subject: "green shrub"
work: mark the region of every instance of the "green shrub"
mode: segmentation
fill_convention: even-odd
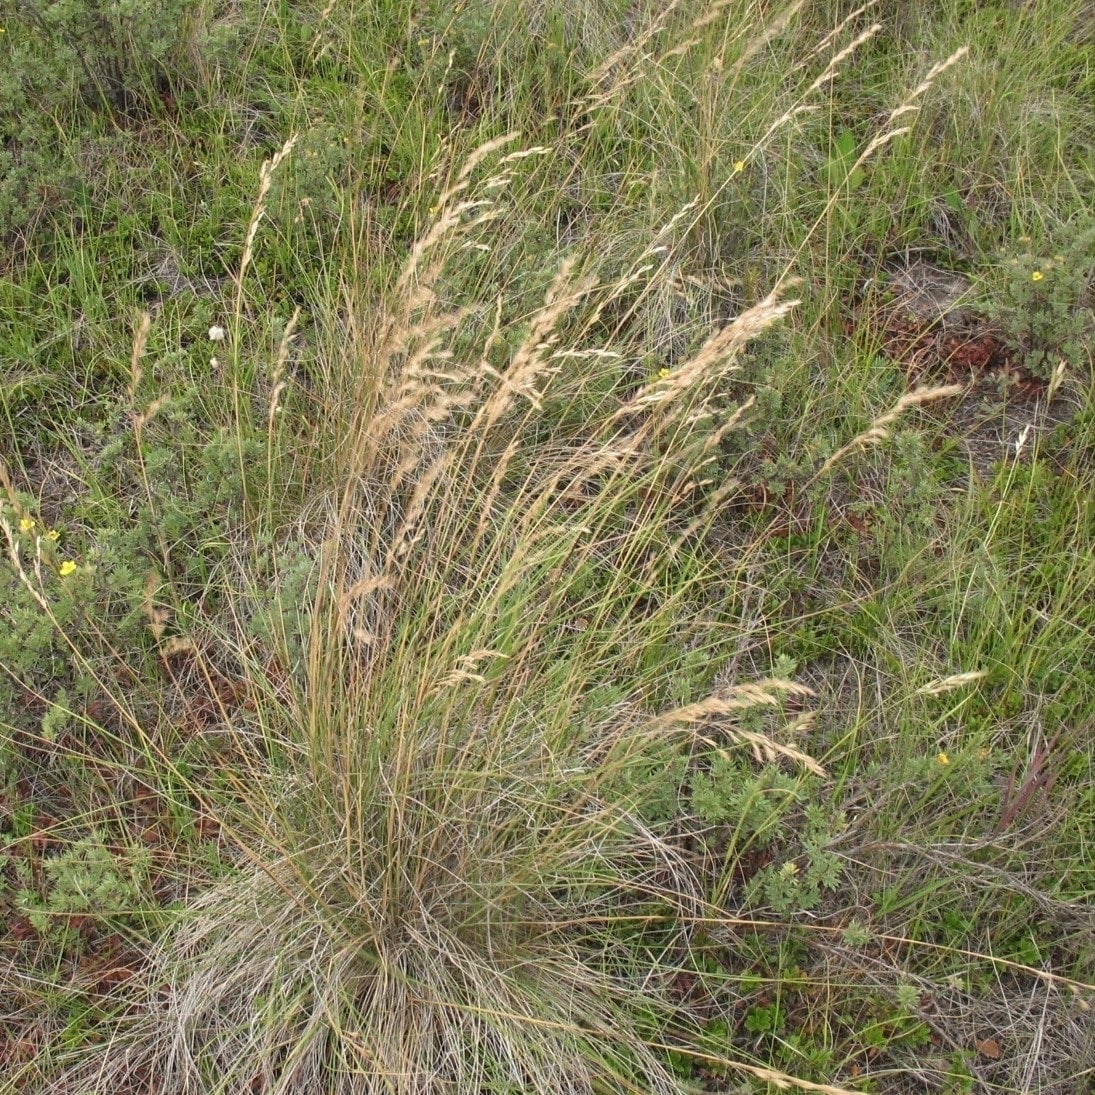
[[[127,854],[115,854],[104,844],[102,834],[82,838],[58,854],[44,860],[41,890],[23,889],[16,894],[14,904],[44,940],[68,946],[80,922],[88,921],[107,926],[115,926],[139,907],[146,894],[148,879],[148,852],[138,847],[129,849]]]
[[[83,149],[98,140],[100,155],[124,129],[140,126],[152,118],[165,119],[213,73],[232,66],[239,57],[239,37],[247,22],[211,21],[208,6],[185,0],[0,0],[0,201],[0,231],[7,235],[28,230],[44,215],[77,206],[95,192],[100,181],[81,162]]]
[[[986,302],[986,310],[998,322],[1011,349],[1031,373],[1047,381],[1061,363],[1074,370],[1085,369],[1095,353],[1095,274],[1095,213],[1078,214],[1070,223],[1063,225],[1038,247],[1030,237],[1022,237],[1023,250],[1006,258],[1000,270],[1000,289]]]
[[[0,57],[0,75],[5,123],[29,111],[44,119],[52,114],[61,123],[80,105],[118,117],[132,116],[152,109],[158,96],[182,85],[192,71],[187,56],[191,41],[193,4],[185,0],[3,0],[0,12],[6,31]]]

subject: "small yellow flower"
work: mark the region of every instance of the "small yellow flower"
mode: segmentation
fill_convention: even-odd
[[[938,764],[943,767],[948,766],[951,762],[949,755],[945,752],[940,752],[936,758]]]
[[[733,168],[733,175],[739,174],[743,172],[746,166],[745,161],[739,160],[734,163]]]
[[[1031,276],[1032,281],[1037,282],[1043,280],[1044,274],[1039,270],[1035,270]]]
[[[33,532],[36,527],[36,522],[33,518],[25,517],[20,519],[19,524],[19,531],[25,534]]]
[[[71,560],[66,560],[60,564],[59,572],[62,577],[67,577],[73,574],[77,569],[77,564]]]
[[[60,538],[60,532],[56,529],[50,529],[46,534],[46,538],[52,542],[57,543]]]
[[[658,377],[663,380],[668,379],[671,375],[671,370],[666,367],[662,367],[658,373]]]

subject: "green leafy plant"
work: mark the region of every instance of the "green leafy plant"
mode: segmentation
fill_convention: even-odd
[[[214,19],[209,6],[173,0],[0,0],[0,221],[5,237],[31,232],[60,209],[87,214],[107,201],[96,166],[105,158],[124,153],[128,146],[127,133],[155,116],[163,123],[182,101],[194,102],[194,93],[211,81],[211,75],[230,72],[239,55],[240,37],[259,15],[249,4],[243,8],[244,18]]]
[[[19,105],[50,109],[62,106],[66,93],[94,108],[101,107],[122,116],[150,106],[158,89],[167,89],[185,78],[192,6],[183,0],[87,0],[6,0],[0,9],[6,30],[2,71],[8,111],[15,111]]]
[[[1037,376],[1048,379],[1060,363],[1077,370],[1086,366],[1095,346],[1095,305],[1093,271],[1095,267],[1095,214],[1080,214],[1057,231],[1036,251],[1032,238],[1023,237],[1024,249],[1006,259],[1002,267],[1003,280],[997,295],[987,299],[987,310],[1001,327],[1011,347],[1020,355],[1024,366]]]
[[[148,857],[140,848],[130,849],[127,855],[116,855],[103,844],[101,835],[82,838],[58,854],[44,860],[42,889],[40,893],[25,888],[15,895],[15,905],[44,939],[68,945],[83,921],[112,926],[136,911],[144,900],[147,889]]]

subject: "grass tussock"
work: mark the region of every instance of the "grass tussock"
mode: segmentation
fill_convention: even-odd
[[[511,136],[479,148],[440,197],[436,220],[413,248],[371,342],[347,348],[365,382],[336,455],[342,494],[332,493],[317,521],[317,581],[304,655],[280,693],[258,690],[253,721],[261,750],[284,758],[273,773],[232,780],[241,870],[200,896],[151,962],[147,977],[154,996],[115,1047],[72,1090],[95,1090],[102,1076],[159,1077],[171,1090],[236,1091],[257,1083],[267,1091],[678,1090],[656,1044],[673,1014],[666,992],[693,924],[710,920],[701,879],[669,831],[644,822],[642,806],[662,782],[661,763],[671,753],[747,748],[822,772],[818,764],[794,746],[736,726],[738,714],[808,690],[778,679],[722,689],[705,699],[666,709],[664,665],[640,666],[642,652],[670,632],[684,648],[710,643],[710,562],[701,551],[721,494],[711,473],[719,440],[739,421],[712,408],[746,343],[792,307],[768,298],[716,333],[672,376],[638,383],[614,411],[561,438],[542,429],[544,403],[565,368],[571,397],[620,356],[591,341],[596,319],[643,271],[608,282],[565,262],[506,363],[490,364],[494,327],[482,343],[451,348],[467,316],[440,303],[436,288],[446,268],[492,221],[499,183],[524,154],[505,153]],[[651,938],[650,967],[640,972],[620,934]]]

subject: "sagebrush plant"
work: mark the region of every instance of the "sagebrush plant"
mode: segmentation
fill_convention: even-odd
[[[95,692],[96,683],[71,655],[70,643],[80,644],[94,633],[93,617],[97,610],[109,607],[125,618],[124,595],[111,605],[110,592],[96,578],[91,567],[71,556],[71,549],[58,530],[45,528],[18,500],[19,510],[9,503],[0,503],[0,535],[4,537],[3,590],[7,626],[0,649],[5,672],[0,682],[0,699],[8,713],[7,724],[11,729],[30,733],[38,729],[56,694],[86,699]],[[27,713],[21,718],[15,714],[22,708]]]
[[[40,221],[60,211],[84,216],[102,202],[93,165],[103,152],[125,146],[125,130],[163,120],[176,109],[176,100],[194,105],[232,69],[247,22],[260,21],[250,2],[242,6],[248,21],[212,18],[212,5],[184,0],[4,0],[0,5],[0,93],[0,216],[5,240],[36,233]]]
[[[148,852],[138,847],[116,854],[104,845],[102,833],[94,837],[81,838],[60,854],[47,860],[44,869],[45,877],[39,886],[29,874],[22,879],[26,887],[15,894],[15,906],[25,915],[43,939],[56,939],[62,946],[69,945],[81,919],[91,919],[98,924],[117,918],[123,921],[147,898]]]
[[[5,120],[21,108],[67,113],[81,105],[120,116],[150,108],[158,91],[165,91],[185,80],[192,4],[178,0],[8,0],[0,8],[5,28],[4,58]]]

